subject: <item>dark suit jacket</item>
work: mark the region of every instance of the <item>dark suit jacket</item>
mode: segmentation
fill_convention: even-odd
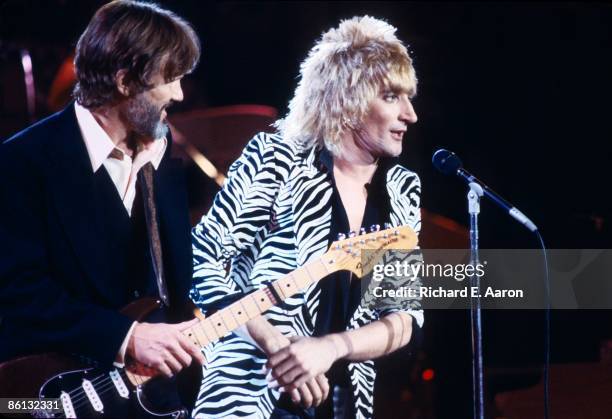
[[[93,186],[94,175],[75,115],[74,106],[70,105],[62,111],[22,131],[0,146],[0,360],[35,352],[57,351],[84,355],[105,364],[112,362],[133,320],[116,311],[136,297],[125,292],[126,285],[113,264],[113,233],[107,228],[109,215],[96,206]],[[180,307],[187,302],[192,273],[192,263],[187,198],[180,161],[171,158],[169,148],[154,176],[157,209],[159,220],[166,279],[172,307]]]

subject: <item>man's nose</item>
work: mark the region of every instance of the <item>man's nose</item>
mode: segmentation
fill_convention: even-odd
[[[407,98],[403,100],[401,112],[400,119],[404,121],[408,124],[413,124],[418,121],[418,117],[416,113],[413,105],[410,99]]]
[[[184,97],[181,84],[181,80],[179,79],[174,81],[171,84],[171,95],[172,95],[171,99],[174,101],[178,102],[182,101]]]

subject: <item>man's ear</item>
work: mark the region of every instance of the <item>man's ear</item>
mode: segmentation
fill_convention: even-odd
[[[117,72],[115,76],[115,82],[117,90],[120,94],[126,97],[130,96],[130,91],[129,87],[126,83],[126,77],[127,71],[126,69],[122,69],[118,71]]]

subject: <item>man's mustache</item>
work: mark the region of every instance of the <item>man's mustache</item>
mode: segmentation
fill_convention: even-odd
[[[172,100],[171,101],[164,105],[160,108],[160,112],[167,109],[169,107],[175,104],[176,102]]]

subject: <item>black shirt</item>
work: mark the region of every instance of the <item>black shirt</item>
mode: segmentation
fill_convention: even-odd
[[[316,322],[313,336],[318,336],[345,331],[352,316],[359,304],[361,297],[361,281],[349,271],[341,271],[330,275],[320,281],[318,285],[321,291]],[[386,177],[387,169],[393,164],[395,159],[381,159],[372,179],[371,183],[365,185],[367,192],[367,198],[361,228],[365,228],[368,233],[371,225],[383,226],[385,222],[389,222],[390,203],[386,187]],[[324,169],[329,173],[333,186],[330,234],[328,238],[328,245],[335,241],[339,233],[348,235],[350,230],[348,217],[335,183],[333,173],[333,159],[326,149],[320,153],[320,160]],[[334,364],[327,375],[330,383],[346,387],[350,386],[347,371],[347,361],[339,361]]]
[[[313,336],[318,336],[345,331],[352,316],[359,304],[361,297],[361,284],[359,278],[352,278],[352,273],[345,271],[341,271],[330,275],[319,281],[318,286],[321,291],[319,299],[318,311]],[[368,233],[370,226],[378,224],[382,227],[385,222],[389,222],[390,208],[390,201],[386,186],[386,175],[389,168],[396,164],[397,159],[386,158],[381,159],[370,183],[365,185],[368,194],[361,227],[365,228]],[[284,414],[292,414],[296,417],[324,419],[333,418],[333,386],[337,385],[345,388],[350,388],[348,373],[348,361],[341,360],[334,363],[331,368],[326,374],[330,384],[330,394],[325,402],[317,408],[304,409],[293,403],[287,393],[283,393],[275,410],[272,417],[280,417]],[[330,232],[328,238],[328,248],[337,238],[338,233],[348,234],[350,229],[348,217],[335,184],[333,173],[333,159],[327,150],[323,149],[318,156],[322,171],[327,172],[330,178],[333,189],[333,193],[331,198],[332,208]]]

